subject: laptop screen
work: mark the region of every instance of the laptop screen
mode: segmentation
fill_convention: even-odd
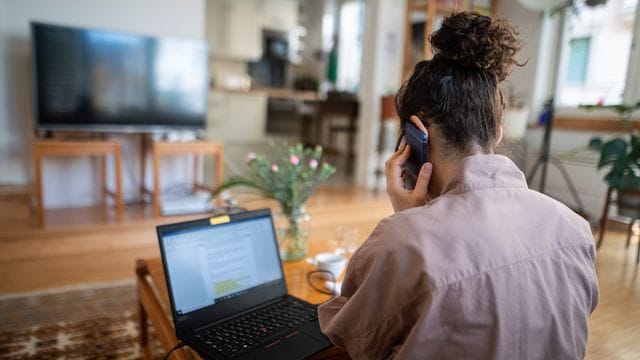
[[[182,315],[216,304],[220,304],[260,287],[266,287],[283,279],[272,222],[268,212],[261,216],[236,220],[225,223],[212,225],[208,222],[198,222],[195,226],[164,232],[162,238],[166,267],[171,284],[171,290],[176,313]]]

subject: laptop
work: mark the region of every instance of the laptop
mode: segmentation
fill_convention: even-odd
[[[316,306],[288,295],[270,210],[265,209],[161,226],[157,226],[157,232],[177,338],[206,358],[217,359],[302,359],[331,346],[331,342],[321,331],[318,323]]]

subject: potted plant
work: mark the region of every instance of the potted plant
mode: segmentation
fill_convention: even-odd
[[[286,261],[298,260],[306,256],[310,217],[303,206],[319,184],[325,181],[335,173],[335,167],[326,163],[319,164],[323,149],[319,146],[312,148],[298,144],[294,146],[272,146],[272,153],[270,157],[254,153],[247,153],[246,160],[250,172],[245,176],[236,176],[230,178],[213,191],[212,197],[216,196],[226,189],[239,186],[250,188],[258,191],[262,196],[277,201],[280,205],[280,213],[275,216],[278,240],[282,259]]]
[[[617,137],[605,141],[600,137],[593,137],[589,143],[589,148],[600,152],[600,158],[597,165],[598,169],[609,168],[604,177],[604,181],[617,192],[617,207],[620,215],[636,218],[640,218],[640,135],[634,128],[630,117],[634,111],[640,108],[640,101],[636,104],[628,105],[623,104],[617,105],[582,105],[581,107],[588,110],[599,109],[609,109],[618,113],[624,125],[629,131],[626,137]]]

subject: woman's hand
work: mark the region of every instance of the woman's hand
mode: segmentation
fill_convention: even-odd
[[[418,175],[414,189],[405,189],[403,175],[405,162],[408,160],[410,153],[410,148],[407,144],[403,147],[391,156],[385,163],[385,172],[387,180],[387,191],[393,206],[395,212],[399,212],[410,208],[424,205],[428,200],[428,186],[432,175],[433,165],[428,162],[423,165]],[[426,133],[428,132],[417,116],[411,116],[410,120],[421,130]]]
[[[422,206],[428,201],[428,187],[433,168],[432,164],[428,162],[423,165],[417,178],[415,187],[411,190],[404,188],[403,184],[404,182],[403,178],[404,164],[410,156],[410,147],[406,145],[396,152],[385,162],[385,170],[387,181],[387,192],[389,196],[395,212],[399,212],[410,208]]]

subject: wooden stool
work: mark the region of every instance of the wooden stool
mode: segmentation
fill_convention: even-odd
[[[608,220],[608,214],[610,205],[614,202],[612,196],[613,188],[608,188],[604,206],[603,213],[602,217],[600,221],[600,227],[598,239],[596,247],[599,249],[602,244],[604,238],[604,234]],[[631,219],[627,233],[626,248],[629,248],[631,238],[633,233],[633,227],[634,223],[639,219],[636,218],[631,218]],[[640,264],[640,241],[638,247],[636,258],[636,263]]]
[[[106,204],[106,197],[110,196],[114,198],[116,207],[117,217],[121,221],[123,215],[122,170],[121,151],[119,142],[113,141],[76,141],[54,140],[38,140],[33,142],[33,152],[35,171],[35,187],[36,209],[37,222],[40,227],[44,224],[44,214],[42,180],[42,160],[44,157],[63,156],[100,156],[101,160],[102,192],[103,200]],[[115,177],[115,193],[110,191],[106,187],[106,157],[112,155],[114,159]]]
[[[194,192],[200,189],[208,191],[213,190],[197,182],[199,171],[199,159],[198,155],[213,155],[216,163],[215,168],[215,173],[216,185],[222,184],[224,175],[223,152],[223,145],[217,142],[201,141],[175,142],[166,142],[154,142],[152,147],[153,159],[154,188],[152,194],[153,212],[156,217],[161,216],[161,187],[160,178],[162,157],[169,155],[190,154],[195,154],[194,165],[194,179],[193,188]]]

